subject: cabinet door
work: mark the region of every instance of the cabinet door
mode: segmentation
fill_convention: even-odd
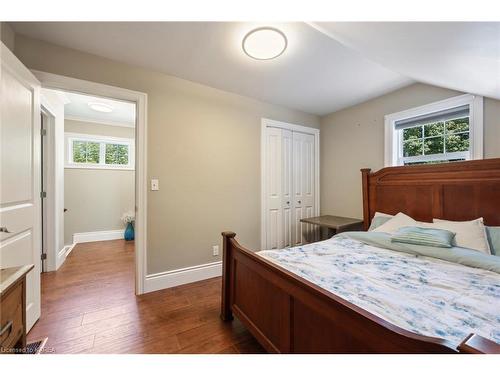
[[[293,132],[293,196],[294,198],[292,202],[293,206],[293,246],[301,245],[306,242],[306,237],[314,235],[309,225],[299,222],[303,218],[315,216],[314,204],[315,206],[315,161],[314,136],[310,134],[306,134],[298,132]]]

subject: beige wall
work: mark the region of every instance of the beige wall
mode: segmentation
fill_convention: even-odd
[[[121,216],[124,212],[133,211],[135,203],[135,185],[134,170],[85,169],[65,168],[64,177],[65,190],[64,205],[68,210],[64,216],[64,236],[66,245],[73,243],[73,233],[79,233],[123,229],[124,225],[121,221]],[[129,128],[103,125],[78,121],[65,120],[65,132],[109,136],[125,138],[135,138],[135,129]]]
[[[415,84],[355,106],[325,116],[321,120],[321,214],[334,214],[362,218],[361,168],[371,168],[376,171],[384,166],[384,116],[388,114],[462,94],[458,92],[424,84]],[[500,157],[500,102],[496,100],[485,98],[484,107],[484,151],[487,158]]]
[[[216,261],[221,257],[212,257],[212,245],[221,243],[220,231],[234,230],[243,244],[255,249],[259,248],[260,228],[260,122],[262,117],[309,126],[319,127],[319,117],[269,104],[174,77],[133,67],[91,55],[45,43],[21,36],[16,36],[15,54],[30,68],[145,92],[148,96],[148,176],[160,178],[160,191],[148,193],[148,272],[153,273]]]
[[[71,120],[65,119],[65,132],[69,132],[85,134],[99,135],[115,137],[124,138],[135,138],[135,128],[126,127],[120,126],[114,126],[90,122]]]
[[[15,39],[15,34],[12,28],[5,22],[0,22],[0,39],[6,46],[8,48],[12,51],[14,51]]]

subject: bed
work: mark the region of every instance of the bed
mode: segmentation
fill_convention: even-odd
[[[251,251],[238,243],[233,232],[223,232],[223,268],[221,318],[228,322],[235,316],[245,325],[267,351],[277,353],[500,353],[500,324],[499,307],[500,274],[491,269],[459,263],[382,248],[366,239],[367,233],[343,234],[326,241],[284,251]],[[420,221],[432,221],[432,218],[460,221],[483,217],[487,226],[500,226],[500,158],[443,164],[384,168],[374,174],[368,169],[362,169],[363,212],[365,229],[369,227],[373,216],[377,211],[392,214],[403,212]],[[427,317],[422,315],[418,304],[424,301],[434,303]],[[450,319],[464,308],[472,319]],[[478,289],[465,289],[463,285],[478,283]],[[448,285],[451,276],[453,282],[463,282],[462,286]],[[380,262],[365,259],[366,255],[377,258]],[[406,268],[398,277],[398,271],[403,263]],[[398,290],[408,289],[399,299]],[[423,283],[431,280],[431,284],[426,290]],[[436,297],[436,289],[442,294]]]

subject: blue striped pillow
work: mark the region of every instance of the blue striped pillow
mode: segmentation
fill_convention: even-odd
[[[500,256],[500,227],[491,227],[485,226],[486,231],[490,247],[491,254],[493,255]]]
[[[395,242],[412,244],[424,246],[451,248],[455,233],[446,230],[429,228],[415,227],[401,227],[395,234],[391,236],[391,241]]]

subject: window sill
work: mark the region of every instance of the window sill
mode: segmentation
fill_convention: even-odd
[[[82,165],[65,165],[64,169],[81,169],[102,170],[120,170],[135,171],[135,167],[119,166],[108,166],[104,165],[100,166],[96,165],[88,165],[90,166]]]

